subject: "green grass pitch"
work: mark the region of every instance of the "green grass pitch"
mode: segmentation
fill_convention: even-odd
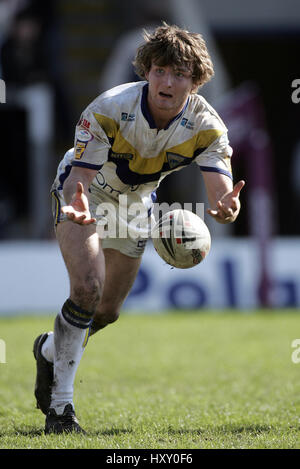
[[[0,319],[0,337],[6,344],[6,363],[0,363],[0,448],[101,448],[112,449],[142,448],[150,449],[169,448],[173,449],[248,448],[300,448],[300,364],[292,361],[292,342],[300,336],[300,316],[293,311],[262,312],[243,314],[236,312],[208,312],[202,311],[155,315],[137,315],[123,314],[118,322],[101,331],[90,339],[77,373],[74,400],[79,421],[87,432],[87,436],[65,435],[43,435],[44,416],[35,406],[33,392],[35,373],[32,345],[35,338],[41,332],[52,329],[54,317],[20,317]]]

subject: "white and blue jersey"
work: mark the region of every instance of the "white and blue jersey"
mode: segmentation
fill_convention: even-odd
[[[91,185],[95,190],[104,191],[117,201],[119,194],[129,194],[133,192],[149,208],[153,202],[155,191],[164,177],[170,173],[181,169],[193,162],[197,163],[202,171],[217,172],[232,177],[230,160],[232,153],[228,140],[226,127],[216,112],[201,95],[194,94],[190,95],[182,112],[172,119],[165,129],[159,130],[156,127],[147,105],[148,85],[145,81],[118,86],[98,96],[84,111],[76,128],[74,148],[66,153],[58,168],[57,175],[53,185],[54,190],[62,191],[64,182],[73,166],[93,169],[98,171]]]

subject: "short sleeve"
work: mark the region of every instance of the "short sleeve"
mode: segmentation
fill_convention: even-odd
[[[74,158],[71,166],[77,166],[99,170],[108,158],[108,153],[111,147],[108,137],[103,129],[97,121],[92,111],[87,108],[81,116],[75,130],[74,149]]]
[[[210,145],[197,155],[195,161],[200,167],[201,171],[212,172],[217,172],[226,175],[232,179],[231,158],[233,151],[229,143],[227,132],[225,132],[213,141]]]

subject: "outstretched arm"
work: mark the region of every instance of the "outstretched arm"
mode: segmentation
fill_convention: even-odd
[[[62,213],[66,214],[69,220],[81,225],[88,225],[94,223],[96,220],[90,216],[89,203],[87,195],[89,186],[94,178],[97,171],[85,168],[73,167],[70,174],[64,184],[64,195],[67,205],[61,208]]]
[[[231,179],[225,175],[213,172],[205,172],[203,175],[205,183],[208,199],[211,207],[206,212],[213,217],[218,222],[224,224],[234,222],[238,216],[241,206],[239,198],[240,192],[246,182],[242,180],[238,182],[233,186]]]

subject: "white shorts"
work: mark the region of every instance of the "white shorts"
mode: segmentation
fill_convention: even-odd
[[[149,235],[151,224],[152,215],[145,209],[141,215],[137,217],[125,210],[126,206],[122,205],[120,210],[120,202],[103,191],[92,189],[89,194],[89,205],[91,214],[96,220],[95,224],[103,249],[110,248],[115,249],[130,257],[137,258],[142,257]],[[66,205],[62,190],[54,190],[51,192],[52,198],[52,209],[55,226],[60,223],[68,220],[67,216],[61,212],[61,208]],[[137,202],[134,198],[134,194],[127,197],[127,207]]]

